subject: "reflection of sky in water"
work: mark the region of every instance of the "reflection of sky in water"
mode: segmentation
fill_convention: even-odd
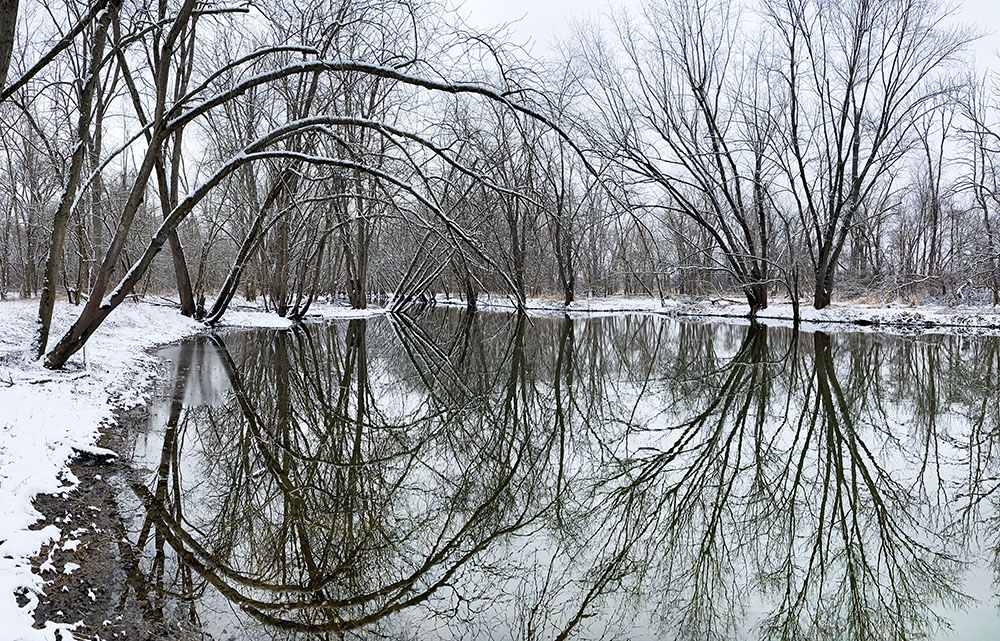
[[[231,594],[203,588],[205,572],[166,553],[163,578],[157,579],[153,538],[146,541],[143,566],[166,591],[200,594],[197,607],[206,630],[223,638],[243,625],[264,639],[287,634],[259,624],[230,601],[250,598],[251,610],[298,624],[372,618],[354,635],[382,634],[392,638],[556,638],[569,628],[573,638],[758,638],[763,621],[806,639],[838,638],[860,629],[881,638],[914,638],[933,611],[946,619],[952,630],[932,628],[931,639],[1000,639],[992,566],[998,544],[992,516],[999,463],[997,338],[939,337],[908,338],[859,333],[823,334],[682,322],[651,316],[516,321],[512,316],[479,313],[472,322],[453,310],[439,310],[414,322],[386,319],[308,326],[295,332],[251,331],[194,340],[162,350],[170,375],[136,444],[136,466],[146,470],[145,486],[170,517],[153,525],[173,546],[204,551],[202,561]],[[424,599],[384,612],[389,593],[401,602],[425,591]],[[368,593],[373,596],[334,609],[322,603]],[[293,608],[273,608],[306,593],[313,602]],[[954,605],[946,590],[965,592],[976,600]],[[132,541],[143,528],[139,518],[132,525]],[[967,514],[970,493],[982,500]]]

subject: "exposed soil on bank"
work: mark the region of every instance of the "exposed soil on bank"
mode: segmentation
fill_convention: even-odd
[[[119,501],[137,475],[127,460],[81,454],[69,467],[79,481],[74,490],[53,495],[42,495],[36,499],[35,506],[45,517],[33,527],[40,528],[55,522],[64,533],[63,539],[45,547],[33,561],[35,571],[45,579],[46,585],[35,612],[36,625],[46,621],[81,624],[73,633],[79,639],[180,640],[209,638],[185,614],[186,608],[175,600],[150,593],[145,579],[139,571],[133,546],[127,536],[127,520]],[[127,439],[144,425],[148,414],[145,406],[118,413],[118,424],[103,430],[98,446],[118,452],[125,451]]]

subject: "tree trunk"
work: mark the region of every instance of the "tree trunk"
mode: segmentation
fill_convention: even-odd
[[[271,274],[268,293],[275,310],[279,316],[284,317],[288,310],[288,287],[287,283],[289,262],[289,237],[290,231],[287,219],[282,217],[274,232],[275,239],[274,268]]]
[[[755,318],[760,310],[766,309],[768,305],[767,298],[767,289],[765,284],[761,283],[752,283],[744,286],[743,290],[747,299],[750,310],[750,317]]]
[[[791,299],[793,310],[793,324],[797,326],[800,322],[800,311],[799,288],[799,273],[798,266],[795,266],[793,270],[791,293]]]
[[[90,206],[89,239],[91,246],[91,250],[87,257],[87,271],[86,286],[89,290],[95,280],[97,266],[103,253],[104,200],[105,194],[103,179],[101,172],[96,170],[100,165],[103,146],[103,120],[107,105],[104,102],[100,85],[96,89],[96,95],[98,104],[94,120],[94,133],[91,139],[88,151],[89,157],[89,169],[94,172],[90,188],[91,192]]]
[[[563,289],[565,306],[569,306],[575,299],[575,266],[573,260],[573,248],[572,229],[564,224],[563,204],[560,198],[557,215],[553,219],[553,242],[559,278]]]
[[[474,282],[470,274],[467,272],[464,280],[466,299],[466,306],[469,311],[474,311],[477,307],[477,294]]]
[[[157,160],[155,168],[162,215],[164,219],[168,217],[171,211],[177,206],[179,195],[179,185],[178,178],[181,144],[181,132],[174,135],[171,165],[171,175],[169,179],[162,155]],[[170,235],[168,242],[174,270],[180,305],[181,314],[192,318],[195,314],[195,305],[192,286],[189,272],[181,243],[175,229]]]
[[[814,300],[814,309],[823,309],[831,304],[831,299],[834,282],[834,264],[821,256],[821,259],[817,268],[816,273]]]
[[[0,0],[0,90],[4,87],[13,49],[17,15],[18,11],[19,0]]]
[[[356,189],[359,197],[355,199],[355,204],[357,215],[353,225],[354,229],[350,231],[350,225],[346,234],[342,238],[348,244],[345,248],[345,252],[349,259],[347,263],[347,279],[346,286],[349,303],[353,309],[365,309],[367,305],[367,275],[368,269],[370,233],[366,201],[359,195],[364,193],[365,186],[359,173],[355,178]]]
[[[179,296],[181,314],[188,317],[195,317],[196,309],[191,281],[182,246],[175,231],[170,237],[168,242],[171,254]]]
[[[172,259],[179,298],[181,315],[191,317],[195,316],[195,304],[190,276],[182,246],[175,230],[170,234],[168,242]],[[172,189],[167,177],[165,166],[162,157],[157,160],[155,168],[162,215],[165,220],[177,204],[178,198],[176,176],[173,182]],[[175,147],[179,145],[179,133],[175,138],[174,143]],[[176,169],[172,166],[172,171],[176,175]],[[175,156],[174,162],[180,162]]]
[[[39,308],[37,331],[33,348],[37,358],[44,354],[47,345],[65,239],[70,217],[78,187],[87,149],[86,141],[90,139],[90,126],[93,98],[99,78],[99,71],[103,60],[105,43],[111,13],[107,12],[102,16],[94,35],[86,81],[81,91],[77,129],[77,143],[73,153],[64,191],[54,218],[46,268]]]

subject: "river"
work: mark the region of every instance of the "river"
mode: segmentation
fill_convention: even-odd
[[[853,330],[833,332],[685,321],[654,315],[562,318],[436,309],[416,317],[396,316],[302,325],[290,330],[232,330],[192,339],[161,350],[167,372],[144,430],[134,436],[131,456],[139,481],[121,489],[128,514],[128,541],[136,555],[130,599],[150,616],[189,618],[215,638],[502,639],[747,639],[996,641],[1000,636],[1000,610],[995,581],[1000,563],[1000,338],[950,335],[899,336]]]

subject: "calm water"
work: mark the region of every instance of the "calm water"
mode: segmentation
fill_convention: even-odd
[[[695,323],[643,315],[566,320],[438,310],[418,318],[381,318],[301,327],[290,331],[241,331],[194,339],[162,351],[169,373],[145,432],[136,436],[134,459],[142,480],[127,494],[138,577],[134,599],[150,616],[194,619],[216,638],[505,639],[950,639],[994,641],[1000,637],[1000,608],[995,579],[1000,563],[997,505],[1000,493],[1000,339],[947,336],[903,337]]]

